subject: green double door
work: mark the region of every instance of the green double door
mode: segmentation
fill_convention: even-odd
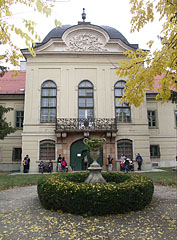
[[[91,157],[90,158],[90,153],[89,153],[87,148],[85,144],[84,144],[82,139],[73,143],[72,144],[70,148],[70,165],[73,171],[80,171],[85,170],[84,158],[86,154],[88,158],[88,168],[93,161]],[[100,165],[101,167],[103,164],[103,151],[101,148],[100,155],[97,161]]]

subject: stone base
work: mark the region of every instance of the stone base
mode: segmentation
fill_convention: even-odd
[[[99,165],[100,164],[96,165],[98,164],[92,164],[91,167],[88,168],[88,169],[90,172],[88,178],[84,181],[87,183],[96,183],[100,182],[105,183],[106,181],[103,177],[101,173],[102,169]]]

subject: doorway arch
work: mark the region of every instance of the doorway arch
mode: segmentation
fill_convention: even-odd
[[[79,139],[81,140],[76,141],[71,144],[70,151],[70,165],[73,171],[81,171],[85,170],[84,159],[84,158],[87,154],[88,160],[88,168],[93,161],[91,157],[87,147],[86,146],[83,142],[83,139]],[[103,164],[103,151],[101,148],[100,153],[100,155],[97,161],[100,165],[101,167]]]

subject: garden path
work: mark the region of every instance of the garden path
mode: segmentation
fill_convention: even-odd
[[[103,217],[85,217],[63,213],[59,211],[55,212],[49,211],[42,208],[38,199],[36,186],[24,187],[7,190],[0,192],[0,240],[35,239],[47,240],[51,239],[70,240],[85,240],[102,239],[106,240],[121,239],[127,240],[138,239],[147,240],[145,239],[162,240],[176,240],[177,206],[177,189],[158,185],[156,185],[153,199],[150,205],[146,207],[143,211],[133,212],[125,214],[112,215]]]

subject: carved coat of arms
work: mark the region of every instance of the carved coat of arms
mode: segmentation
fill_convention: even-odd
[[[74,51],[90,51],[92,52],[106,51],[105,47],[104,49],[104,44],[101,42],[99,38],[89,33],[83,33],[85,34],[80,34],[71,38],[68,43],[68,47],[67,50]]]

